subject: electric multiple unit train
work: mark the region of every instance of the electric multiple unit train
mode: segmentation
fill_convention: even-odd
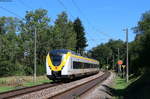
[[[52,80],[57,80],[72,79],[78,77],[89,75],[95,74],[99,72],[99,62],[93,59],[92,59],[78,55],[74,52],[70,50],[62,49],[58,49],[60,50],[53,50],[49,52],[46,58],[46,67],[47,77]]]

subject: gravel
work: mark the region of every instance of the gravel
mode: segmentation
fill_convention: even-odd
[[[96,86],[81,96],[80,95],[80,99],[111,99],[112,97],[110,94],[110,92],[109,94],[105,86],[109,86],[108,87],[112,86],[113,82],[113,80],[115,77],[116,76],[115,73],[111,72],[111,76],[106,80],[104,81],[100,84]]]
[[[21,96],[18,96],[12,99],[43,99],[48,98],[55,95],[67,90],[74,87],[86,82],[87,82],[92,79],[96,78],[101,75],[105,73],[101,72],[100,72],[97,74],[92,76],[79,80],[68,83],[63,84],[53,87],[52,87],[45,89],[35,92],[29,93],[30,94],[25,94]]]

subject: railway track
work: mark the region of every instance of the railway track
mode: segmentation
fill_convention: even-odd
[[[19,96],[24,94],[28,94],[28,93],[37,91],[47,88],[56,86],[62,83],[46,83],[44,84],[38,85],[30,87],[27,87],[19,89],[6,92],[0,93],[0,99],[10,98]]]
[[[76,99],[77,98],[78,99],[78,97],[81,97],[79,96],[85,93],[93,87],[105,80],[110,76],[110,72],[107,72],[97,78],[91,80],[80,85],[74,87],[61,93],[55,95],[51,97],[48,98],[53,99],[62,99],[63,96],[63,99]]]
[[[11,91],[2,93],[0,93],[0,99],[8,98],[12,98],[16,99],[14,98],[31,99],[43,98],[58,99],[62,99],[63,96],[63,99],[73,99],[80,96],[81,95],[85,93],[93,87],[98,84],[105,80],[110,76],[110,72],[106,72],[103,74],[95,76],[90,76],[92,77],[82,79],[77,81],[75,81],[68,83],[64,83],[44,84],[36,86],[30,87],[25,88]],[[85,79],[89,79],[87,81],[83,80]]]

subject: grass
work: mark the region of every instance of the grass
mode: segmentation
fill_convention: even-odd
[[[23,85],[27,87],[30,86],[39,85],[40,84],[52,82],[49,80],[39,80],[35,83],[36,82],[27,82],[23,84]]]
[[[138,79],[139,79],[139,77],[135,78],[129,80],[127,84],[126,79],[122,78],[118,76],[117,76],[115,80],[115,84],[114,84],[113,88],[118,89],[123,89],[127,88],[128,84],[129,85]]]
[[[27,87],[41,84],[46,83],[53,82],[50,80],[45,76],[38,76],[35,83],[34,81],[33,83],[33,77],[31,76],[14,76],[12,77],[1,77],[0,80],[0,92],[3,92],[12,90],[24,87]]]
[[[129,86],[140,78],[140,76],[135,78],[130,79],[128,82],[129,83],[127,83],[125,78],[122,78],[120,77],[118,75],[114,81],[114,86],[112,87],[114,96],[113,95],[113,99],[123,99],[123,94],[124,96],[125,91]]]
[[[124,89],[128,84],[124,81],[126,80],[119,77],[118,76],[115,80],[115,83],[114,88],[117,89]]]
[[[11,90],[16,89],[14,87],[10,86],[3,86],[5,87],[0,87],[0,92],[10,91]]]
[[[122,90],[126,88],[132,83],[139,79],[140,77],[141,76],[134,78],[131,79],[127,82],[129,83],[127,83],[125,78],[120,78],[122,77],[117,76],[115,80],[115,83],[113,87],[114,88],[119,90],[120,89],[121,90],[122,88]]]
[[[139,77],[133,76],[129,78],[131,78],[127,84],[125,80],[126,79],[119,78],[121,77],[116,77],[114,86],[112,88],[108,87],[110,88],[107,88],[113,97],[113,99],[150,99],[150,76],[149,78],[150,73],[149,71],[145,71],[145,73],[144,73],[140,76]]]
[[[149,86],[150,82],[150,76],[149,78],[150,72],[149,71],[145,71],[145,72],[139,79],[132,83],[126,88],[126,93],[125,91],[124,97],[127,99],[150,99],[150,84]]]

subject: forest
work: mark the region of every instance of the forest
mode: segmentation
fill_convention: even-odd
[[[136,35],[134,40],[131,42],[129,42],[129,73],[131,74],[140,75],[147,72],[147,73],[149,72],[150,64],[149,60],[150,58],[150,11],[146,11],[148,12],[143,13],[140,20],[138,21],[137,26],[131,27],[131,28]],[[101,65],[101,67],[106,68],[106,66],[109,66],[109,69],[114,69],[117,71],[118,66],[117,63],[118,60],[123,60],[123,65],[126,65],[126,42],[125,42],[121,40],[114,40],[110,39],[107,43],[98,45],[98,46],[90,50],[90,55],[96,59],[100,61]],[[119,50],[119,55],[118,52],[118,48]]]
[[[36,50],[37,56],[37,75],[41,75],[45,74],[45,61],[48,51],[55,49],[69,49],[81,54],[81,55],[85,54],[85,48],[88,46],[86,37],[85,36],[85,32],[84,27],[80,18],[76,18],[76,19],[72,21],[68,19],[68,16],[66,12],[61,12],[63,13],[58,14],[56,20],[51,19],[48,15],[48,11],[44,9],[37,9],[33,11],[27,11],[23,19],[21,19],[14,17],[0,17],[0,76],[26,75],[32,75],[34,66],[34,47],[35,31],[37,35],[37,52]],[[148,11],[141,15],[141,19],[137,22],[137,26],[131,28],[136,35],[135,40],[129,43],[129,73],[138,75],[149,70],[150,61],[149,63],[150,55],[150,11]],[[108,65],[110,70],[112,69],[117,70],[117,61],[122,59],[125,66],[126,62],[126,42],[119,40],[115,40],[111,39],[106,43],[100,44],[92,49],[86,53],[86,56],[94,58],[100,61],[100,67],[105,69]],[[117,53],[119,49],[119,54]]]
[[[35,35],[35,31],[37,40],[36,43],[37,47],[36,48],[37,75],[40,75],[45,74],[45,66],[46,56],[49,51],[55,49],[69,49],[78,52],[82,53],[87,45],[86,39],[85,36],[84,28],[80,19],[78,18],[77,18],[73,21],[69,20],[66,12],[61,12],[63,13],[58,14],[57,19],[53,22],[51,18],[47,16],[48,11],[44,9],[38,9],[34,11],[27,11],[25,17],[21,19],[14,17],[0,17],[0,70],[0,76],[24,75],[31,75],[33,74],[34,66],[34,51]]]

